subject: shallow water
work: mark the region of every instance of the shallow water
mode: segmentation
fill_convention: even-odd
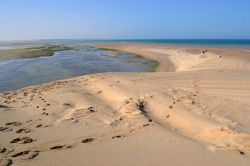
[[[54,56],[48,57],[44,57],[29,59],[14,60],[0,61],[0,92],[8,91],[17,89],[33,85],[37,85],[42,83],[46,83],[51,81],[73,77],[83,75],[95,73],[106,72],[140,72],[149,71],[149,61],[139,58],[127,53],[120,54],[114,58],[114,52],[96,49],[94,48],[83,48],[85,49],[74,50],[68,51],[56,52]]]

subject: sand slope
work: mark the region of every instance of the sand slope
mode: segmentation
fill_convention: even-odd
[[[173,48],[158,46],[125,45],[104,46],[133,52],[161,62],[158,71],[176,71],[174,72],[139,73],[103,73],[90,75],[54,82],[39,86],[27,88],[12,92],[0,94],[0,135],[1,159],[7,162],[10,158],[14,165],[198,165],[249,165],[250,161],[250,74],[248,57],[246,50],[237,50],[239,57],[226,54],[231,51],[225,49],[222,58],[218,58],[217,54],[213,49],[204,55],[195,49],[179,48]]]

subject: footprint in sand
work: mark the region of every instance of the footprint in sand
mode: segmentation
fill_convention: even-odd
[[[98,91],[97,94],[101,94],[102,92],[103,91]]]
[[[43,112],[42,115],[48,116],[49,114],[50,113]]]
[[[25,159],[33,159],[39,155],[39,151],[32,151],[29,150],[25,151],[19,152],[11,156],[11,157],[15,158],[18,157],[25,156]]]
[[[27,120],[26,123],[32,122],[34,120]]]
[[[0,153],[4,154],[8,154],[14,151],[14,148],[12,147],[0,147]]]
[[[94,138],[87,138],[83,140],[82,139],[82,143],[89,143],[94,141]]]
[[[30,151],[28,150],[26,151],[19,152],[11,156],[11,157],[15,157],[13,158],[17,157],[29,154]]]
[[[43,124],[40,124],[35,127],[38,128],[39,128],[43,126]]]
[[[72,107],[73,106],[69,103],[63,103],[64,106]]]
[[[10,143],[14,143],[25,144],[30,143],[34,141],[32,138],[28,137],[23,137],[21,138],[16,138],[11,141],[10,142]]]
[[[0,127],[0,131],[4,132],[8,132],[14,130],[12,128],[6,127]]]
[[[4,153],[8,150],[5,148],[1,148],[0,146],[0,153]]]
[[[9,126],[19,126],[23,124],[20,122],[9,122],[4,125]]]
[[[52,150],[61,149],[65,147],[67,145],[57,145],[49,148]]]
[[[92,107],[88,107],[88,111],[91,113],[97,112],[93,109],[95,108],[91,106]]]
[[[241,151],[238,152],[242,155],[245,155],[245,152]]]
[[[33,159],[39,155],[39,151],[33,151],[29,152],[29,153],[27,157],[27,159]]]
[[[118,136],[113,136],[112,139],[117,139],[123,137],[120,135],[116,135]]]
[[[136,130],[130,130],[129,133],[131,133],[135,131]]]
[[[15,132],[19,134],[20,133],[30,133],[32,131],[30,129],[26,128],[23,128],[19,129]]]
[[[4,105],[0,105],[0,108],[11,108],[9,107]]]

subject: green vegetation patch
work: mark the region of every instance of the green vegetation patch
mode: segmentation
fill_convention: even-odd
[[[138,54],[127,52],[128,53],[132,54],[132,55],[136,57],[134,58],[141,59],[147,59],[149,67],[149,71],[151,72],[155,72],[157,69],[159,65],[159,62],[155,60],[149,59],[146,58],[139,54]],[[96,48],[101,50],[112,51],[116,53],[121,53],[125,51],[121,51],[116,49],[101,47],[96,47]]]
[[[60,51],[72,50],[73,48],[67,46],[61,45],[44,45],[42,46],[37,46],[25,48],[15,49],[4,50],[0,51],[0,60],[15,59],[32,58],[48,56],[53,56],[55,52]]]

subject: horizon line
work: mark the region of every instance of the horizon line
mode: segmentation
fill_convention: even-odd
[[[81,40],[98,41],[117,41],[128,40],[132,41],[141,40],[250,40],[250,38],[119,38],[115,39],[109,38],[46,38],[42,39],[42,38],[40,39],[20,39],[0,40],[0,42],[11,42],[28,41],[37,41],[54,40]]]

